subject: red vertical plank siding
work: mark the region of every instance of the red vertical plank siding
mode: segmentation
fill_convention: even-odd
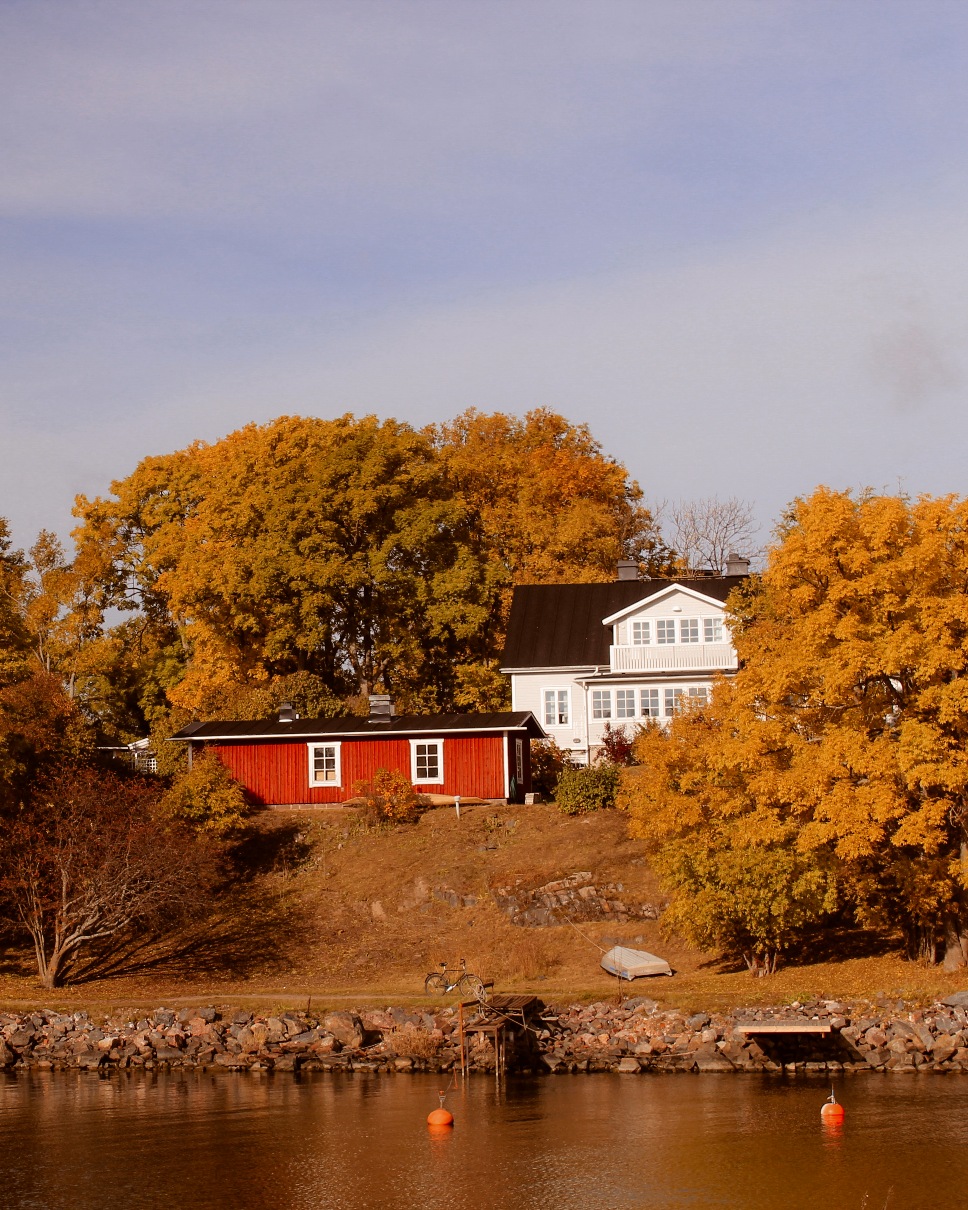
[[[259,805],[342,802],[353,796],[356,782],[370,780],[378,769],[394,769],[411,778],[411,748],[409,738],[321,736],[311,740],[268,742],[216,742],[208,745],[237,781],[246,787],[252,800]],[[443,739],[443,782],[418,786],[424,792],[468,797],[503,798],[508,794],[505,782],[505,744],[511,775],[514,771],[514,738],[498,734],[448,736],[427,734],[419,739]],[[309,785],[308,742],[340,743],[342,785],[313,786]],[[525,768],[529,775],[529,743],[525,737]]]

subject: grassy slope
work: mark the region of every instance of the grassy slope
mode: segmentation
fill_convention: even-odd
[[[0,969],[0,1004],[156,1005],[187,1000],[237,1001],[260,1006],[336,1003],[420,1002],[424,974],[440,960],[465,956],[469,968],[494,981],[498,990],[530,990],[551,1001],[615,996],[617,983],[600,970],[595,942],[616,936],[666,957],[677,971],[676,977],[637,981],[627,993],[651,995],[664,1003],[690,1009],[807,999],[813,996],[933,998],[965,985],[968,978],[910,964],[893,953],[788,967],[769,980],[755,981],[664,935],[656,922],[580,925],[584,937],[568,925],[537,930],[512,926],[488,898],[488,888],[522,881],[530,887],[581,870],[593,871],[596,882],[622,882],[626,902],[655,902],[660,894],[635,842],[628,840],[624,816],[614,811],[572,820],[552,807],[464,807],[459,823],[452,808],[429,810],[415,826],[388,832],[365,831],[352,811],[265,812],[241,853],[243,871],[215,915],[200,912],[184,935],[172,941],[157,941],[126,953],[108,976],[82,980],[55,995],[41,992],[26,953],[12,955]],[[477,906],[454,908],[434,897],[436,887],[478,897]]]

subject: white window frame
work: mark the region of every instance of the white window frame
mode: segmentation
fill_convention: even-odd
[[[696,617],[690,618],[681,618],[679,624],[679,641],[683,644],[698,644],[701,640],[701,631],[699,623],[700,619]]]
[[[633,619],[629,625],[629,635],[630,645],[637,646],[651,645],[651,619]]]
[[[308,768],[308,780],[311,788],[342,787],[341,762],[341,742],[325,741],[327,742],[307,742]],[[321,749],[332,749],[334,754],[334,779],[320,780],[316,778],[315,758],[316,752]]]
[[[712,616],[708,616],[703,619],[703,641],[706,643],[722,643],[725,641],[724,636],[723,618]]]
[[[663,701],[663,717],[670,718],[674,717],[678,712],[678,704],[680,700],[686,693],[685,687],[679,686],[668,686],[664,688]]]
[[[710,699],[710,694],[708,686],[695,686],[688,689],[687,694],[690,699],[701,701],[704,706],[708,706]]]
[[[571,691],[568,687],[547,687],[541,690],[542,715],[543,725],[555,727],[568,727],[572,726]],[[556,721],[549,722],[547,716],[548,705],[546,697],[550,694],[555,694],[555,702],[553,713]],[[565,694],[565,709],[566,717],[564,722],[557,721],[559,716],[561,695]]]
[[[410,739],[411,767],[411,781],[413,785],[436,785],[444,783],[444,739]],[[434,746],[437,751],[437,757],[438,777],[419,777],[417,764],[418,756],[418,747],[426,745]]]
[[[613,716],[613,699],[611,689],[602,689],[596,688],[591,690],[592,719],[596,721],[612,720]],[[604,707],[607,713],[601,712]],[[596,704],[596,697],[600,699]]]
[[[655,643],[658,645],[675,645],[678,640],[678,630],[675,619],[660,618],[656,620],[656,634]],[[660,626],[662,629],[662,637],[660,637]]]
[[[659,687],[644,687],[639,690],[639,702],[640,716],[644,718],[662,718],[662,695]],[[651,708],[653,701],[655,706],[654,713]],[[650,705],[644,705],[647,699]]]
[[[615,718],[621,720],[635,719],[638,715],[638,690],[634,688],[621,687],[616,689],[614,698]],[[631,695],[631,713],[622,713],[621,710],[628,710],[628,696],[625,697],[620,710],[619,695]]]

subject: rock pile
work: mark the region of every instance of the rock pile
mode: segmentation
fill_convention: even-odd
[[[547,927],[572,922],[607,921],[623,924],[635,919],[644,920],[657,919],[661,911],[661,905],[627,902],[624,884],[594,884],[592,872],[580,871],[530,890],[519,881],[516,885],[493,888],[492,895],[496,904],[514,924],[527,927]]]
[[[968,994],[928,1009],[822,1001],[719,1015],[662,1009],[652,1000],[639,996],[619,1006],[604,1002],[545,1009],[535,1020],[527,1044],[513,1049],[519,1066],[550,1072],[594,1072],[871,1071],[968,1071]],[[457,1011],[447,1008],[434,1013],[399,1009],[336,1012],[315,1016],[293,1011],[263,1018],[244,1011],[202,1006],[177,1012],[161,1008],[139,1020],[96,1022],[84,1012],[64,1014],[51,1010],[20,1014],[0,1014],[0,1068],[81,1069],[93,1070],[178,1068],[293,1071],[447,1071],[459,1062]],[[469,1035],[471,1069],[493,1069],[494,1051],[484,1035]],[[826,1035],[758,1032],[758,1026],[829,1026]]]

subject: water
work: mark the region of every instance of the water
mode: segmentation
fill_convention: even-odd
[[[488,1078],[473,1079],[446,1101],[458,1124],[443,1135],[430,1135],[424,1120],[437,1103],[438,1077],[315,1074],[302,1078],[185,1072],[160,1074],[23,1073],[0,1075],[0,1205],[5,1210],[117,1210],[226,1207],[240,1210],[353,1210],[441,1206],[453,1210],[713,1210],[884,1210],[948,1210],[968,1206],[968,1077],[862,1075],[836,1082],[848,1116],[841,1132],[822,1127],[819,1111],[830,1085],[814,1080],[725,1075],[575,1076],[512,1079],[499,1092]]]

